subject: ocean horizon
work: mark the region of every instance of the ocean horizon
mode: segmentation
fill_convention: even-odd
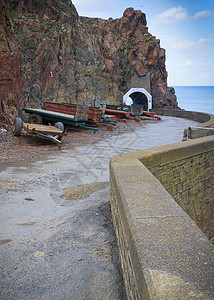
[[[176,96],[177,96],[178,106],[183,109],[190,111],[195,111],[209,113],[214,114],[214,86],[172,86],[174,87]]]

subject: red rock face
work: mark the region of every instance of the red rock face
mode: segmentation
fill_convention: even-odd
[[[41,106],[44,100],[98,105],[104,99],[106,103],[119,104],[122,100],[122,96],[132,87],[144,88],[153,95],[154,107],[167,106],[176,106],[176,99],[173,103],[173,97],[168,97],[167,84],[167,74],[165,66],[165,50],[160,47],[160,41],[148,32],[146,17],[141,11],[130,8],[126,9],[121,19],[115,19],[104,20],[97,18],[91,18],[79,17],[70,0],[50,0],[44,1],[20,0],[10,0],[11,7],[17,14],[12,20],[17,43],[22,52],[23,60],[22,64],[23,78],[21,101],[21,105]],[[53,70],[54,78],[48,78],[49,70]]]
[[[22,59],[21,54],[14,42],[14,39],[11,30],[11,26],[8,8],[7,1],[1,1],[0,6],[0,18],[1,22],[0,27],[0,38],[1,42],[0,53],[0,66],[1,70],[0,75],[0,126],[9,127],[12,123],[14,118],[17,114],[20,105],[21,89],[22,82],[21,65]]]

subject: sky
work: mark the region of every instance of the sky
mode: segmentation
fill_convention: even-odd
[[[160,39],[161,47],[166,50],[166,66],[168,74],[168,86],[214,86],[214,0],[131,0],[71,0],[80,16],[95,17],[106,19],[111,17],[115,19],[122,17],[124,10],[128,7],[132,7],[137,10],[141,10],[146,16],[148,29],[150,33]]]

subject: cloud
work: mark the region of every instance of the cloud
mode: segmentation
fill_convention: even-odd
[[[166,22],[176,22],[181,21],[187,19],[188,16],[187,11],[186,9],[180,6],[176,7],[173,7],[158,15],[158,18]]]
[[[173,48],[175,50],[180,52],[185,51],[190,51],[194,50],[195,51],[198,49],[200,49],[207,45],[212,44],[214,43],[214,39],[210,39],[200,38],[200,39],[196,41],[188,40],[175,40],[171,41],[169,47]]]
[[[185,66],[189,66],[193,64],[193,61],[191,60],[187,60],[184,64]]]
[[[206,39],[208,38],[204,39],[206,38],[202,38],[198,40],[197,43],[199,45],[209,44],[214,43],[214,39]]]
[[[213,12],[208,10],[204,10],[197,12],[193,17],[193,19],[198,19],[207,18],[213,14]]]
[[[193,16],[189,16],[187,9],[181,6],[177,6],[179,7],[173,7],[169,9],[158,15],[158,16],[159,21],[161,21],[165,23],[173,23],[182,21],[187,20],[196,20],[209,17],[214,13],[211,11],[207,10],[203,10],[199,11]]]

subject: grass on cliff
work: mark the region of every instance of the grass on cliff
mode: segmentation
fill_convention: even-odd
[[[11,11],[10,14],[10,18],[13,19],[22,19],[22,17],[15,11]]]

